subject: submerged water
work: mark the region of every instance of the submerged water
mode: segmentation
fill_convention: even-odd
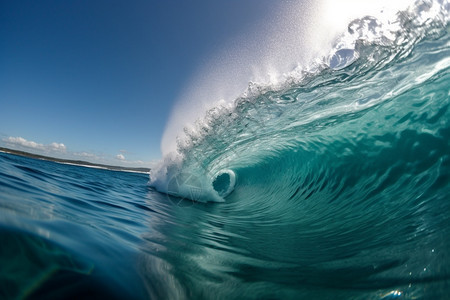
[[[0,153],[0,294],[0,299],[43,298],[227,299],[231,298],[250,299],[446,299],[450,293],[450,41],[448,22],[449,3],[435,0],[433,7],[427,2],[399,15],[399,19],[388,26],[371,17],[355,20],[330,57],[309,70],[296,70],[279,85],[250,85],[249,90],[230,107],[215,107],[181,140],[177,154],[165,158],[149,175],[93,169],[59,164]]]

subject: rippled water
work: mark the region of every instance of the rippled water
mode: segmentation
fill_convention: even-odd
[[[79,298],[100,296],[104,298],[124,298],[120,295],[143,296],[141,280],[137,272],[136,260],[141,241],[141,235],[148,230],[147,202],[149,193],[146,175],[85,168],[26,158],[0,152],[0,233],[1,237],[0,258],[1,263],[0,284],[0,299],[19,299],[32,295],[32,298],[56,299],[70,297]]]
[[[405,150],[413,143],[428,145],[418,159],[412,159],[409,151],[389,148],[371,160],[363,148],[357,155],[345,155],[340,168],[330,169],[325,161],[320,173],[307,175],[293,195],[283,204],[283,190],[273,202],[258,202],[253,195],[271,191],[270,185],[258,184],[250,189],[236,190],[225,203],[203,204],[161,194],[148,187],[146,175],[84,168],[41,161],[0,153],[0,222],[1,248],[0,295],[2,299],[18,299],[106,298],[164,299],[203,298],[210,299],[243,298],[384,299],[446,298],[450,281],[449,237],[450,223],[448,138],[439,140],[426,134],[416,135],[407,131],[400,140]],[[367,171],[368,165],[377,166],[379,174]],[[317,168],[318,161],[307,163],[308,168]],[[269,166],[261,165],[258,172],[264,173]],[[360,156],[369,161],[361,166]]]

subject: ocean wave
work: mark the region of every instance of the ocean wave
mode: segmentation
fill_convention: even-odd
[[[193,126],[187,127],[178,138],[178,151],[165,157],[158,165],[153,167],[150,176],[150,185],[159,191],[186,199],[203,202],[237,199],[232,195],[239,191],[241,202],[243,192],[247,198],[260,202],[286,201],[314,191],[305,192],[299,187],[308,176],[320,178],[314,187],[324,189],[320,180],[330,181],[331,173],[342,171],[340,183],[355,180],[355,185],[370,186],[369,182],[359,182],[346,172],[352,165],[359,179],[363,177],[357,170],[372,160],[377,161],[380,154],[402,146],[404,135],[420,139],[425,134],[441,139],[446,127],[448,99],[446,83],[449,64],[448,25],[450,5],[447,1],[420,1],[390,20],[366,16],[351,22],[328,55],[317,60],[306,68],[297,67],[275,83],[265,84],[250,83],[247,90],[230,106],[223,105],[212,108]],[[390,171],[373,168],[371,176],[372,185],[381,180],[380,176]],[[359,163],[341,165],[349,156]],[[329,189],[335,191],[327,198],[334,198],[333,193],[339,191],[339,184]],[[215,183],[219,177],[225,181],[219,189]],[[437,118],[436,122],[427,121],[423,114]],[[246,188],[253,191],[250,196],[245,192]],[[361,149],[370,153],[366,158]]]

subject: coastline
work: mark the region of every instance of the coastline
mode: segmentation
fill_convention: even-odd
[[[57,158],[41,155],[31,153],[27,152],[8,148],[0,147],[0,152],[21,156],[36,159],[50,161],[58,163],[91,168],[102,169],[114,171],[130,172],[137,173],[149,174],[151,168],[124,167],[120,166],[114,166],[101,164],[97,164],[85,161],[77,160],[70,160]]]

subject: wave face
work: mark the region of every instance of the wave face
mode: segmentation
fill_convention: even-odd
[[[302,195],[309,194],[317,196],[319,190],[331,192],[326,198],[345,197],[347,189],[366,187],[361,193],[372,195],[372,191],[386,191],[387,187],[407,189],[404,176],[409,175],[414,182],[432,171],[431,166],[421,171],[409,169],[429,158],[420,154],[438,151],[431,148],[435,139],[446,140],[448,94],[447,73],[450,63],[448,45],[448,1],[420,2],[405,11],[399,12],[395,20],[381,20],[368,16],[355,20],[348,25],[348,32],[342,35],[329,55],[307,68],[296,68],[280,83],[269,85],[250,83],[247,91],[230,106],[218,106],[208,111],[203,119],[198,120],[194,127],[187,128],[178,142],[178,152],[167,156],[151,171],[150,184],[158,190],[173,195],[202,202],[223,202],[225,197],[231,194],[236,183],[236,194],[242,194],[249,202],[247,191],[252,190],[250,198],[262,202],[284,201],[290,200],[302,202]],[[406,171],[397,177],[392,177],[398,167]],[[218,178],[224,181],[218,189]],[[437,162],[444,156],[433,157]],[[442,156],[447,148],[440,148]],[[253,186],[258,186],[258,191],[253,191]],[[421,190],[423,186],[413,188]]]

